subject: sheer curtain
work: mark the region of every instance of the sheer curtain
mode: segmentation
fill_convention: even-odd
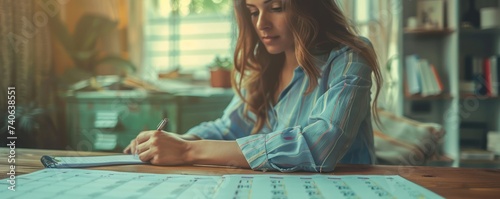
[[[9,96],[14,96],[15,108],[15,119],[13,125],[16,129],[15,134],[19,139],[17,147],[48,148],[57,148],[64,136],[56,127],[58,123],[58,111],[57,107],[59,103],[56,96],[56,86],[52,56],[52,47],[50,33],[48,29],[48,19],[51,15],[41,7],[47,4],[39,0],[0,0],[0,108],[0,129],[0,134],[7,133],[7,120],[10,114],[7,113],[7,87],[15,87],[15,94]],[[4,138],[8,135],[0,135]]]
[[[149,79],[155,76],[152,71],[155,71],[145,67],[144,54],[144,33],[145,19],[144,12],[145,8],[144,5],[144,1],[128,0],[128,21],[129,23],[127,29],[127,43],[129,56],[130,60],[137,68],[138,76],[145,79]]]
[[[397,112],[398,107],[397,103],[399,99],[397,82],[401,81],[398,76],[398,44],[399,32],[402,31],[399,25],[398,13],[401,10],[402,2],[398,0],[336,0],[343,9],[345,13],[351,20],[358,30],[360,35],[369,38],[373,45],[378,56],[382,74],[384,78],[384,84],[380,93],[378,106],[392,112]]]

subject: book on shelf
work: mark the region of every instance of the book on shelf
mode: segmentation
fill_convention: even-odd
[[[462,95],[463,96],[474,96],[475,85],[473,81],[467,81],[463,80],[460,82],[459,89],[460,87],[460,92]]]
[[[460,153],[460,159],[463,160],[494,160],[495,158],[495,153],[489,151],[477,149],[462,149]]]
[[[492,87],[491,76],[491,64],[490,59],[486,58],[483,61],[483,65],[484,79],[485,83],[486,91],[485,90],[487,96],[492,96],[492,92],[491,91]]]
[[[466,55],[464,61],[464,77],[460,84],[465,86],[461,89],[461,93],[467,95],[475,95],[482,96],[495,97],[499,96],[500,92],[500,56],[494,56],[484,57],[480,56]]]
[[[432,79],[436,82],[433,82],[438,85],[437,90],[439,90],[439,93],[442,93],[444,89],[444,87],[443,83],[435,66],[433,65],[435,64],[430,64],[430,67],[434,78]]]
[[[500,156],[500,132],[490,131],[487,134],[487,150],[492,152],[495,153],[496,156]]]
[[[436,67],[432,64],[426,59],[419,58],[419,56],[414,54],[405,57],[406,67],[406,76],[407,94],[411,96],[414,95],[420,95],[423,97],[439,95],[443,93],[444,87],[443,83]]]
[[[409,95],[413,95],[418,94],[421,92],[422,88],[418,66],[418,61],[419,59],[417,55],[409,55],[405,57],[406,67],[406,78],[407,88]]]
[[[421,76],[422,85],[421,95],[425,97],[426,96],[432,95],[433,93],[432,88],[431,82],[432,84],[430,74],[427,69],[428,64],[427,60],[423,59],[420,59],[418,65]]]
[[[489,66],[484,66],[489,68],[489,71],[488,69],[489,75],[487,72],[486,74],[488,82],[488,84],[487,88],[489,91],[490,96],[491,96],[495,97],[499,95],[499,84],[500,84],[498,76],[500,75],[499,73],[500,71],[498,70],[500,58],[500,56],[490,56],[488,60]]]

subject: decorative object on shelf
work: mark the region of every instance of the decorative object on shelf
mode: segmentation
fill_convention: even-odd
[[[213,62],[208,67],[210,70],[210,83],[212,87],[229,88],[231,87],[231,71],[233,67],[233,65],[229,57],[227,57],[221,58],[220,56],[216,56]]]
[[[487,150],[495,153],[497,156],[500,155],[500,132],[490,131],[489,131],[487,135]]]
[[[498,8],[494,7],[485,7],[487,8],[482,8],[480,11],[480,28],[482,29],[499,28],[500,26],[500,20],[498,20],[500,17],[500,12]]]
[[[479,28],[480,24],[480,14],[478,10],[475,6],[475,0],[469,0],[468,7],[469,9],[462,15],[461,22],[461,27],[464,28]]]
[[[417,29],[419,26],[417,17],[413,16],[414,17],[409,17],[407,21],[407,25],[406,29],[410,30]]]
[[[428,29],[442,29],[445,27],[444,14],[444,1],[442,0],[421,0],[417,2],[417,18],[421,28]]]

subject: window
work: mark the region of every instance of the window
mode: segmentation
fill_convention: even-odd
[[[398,111],[400,105],[397,104],[399,96],[398,82],[400,78],[399,73],[399,61],[393,61],[398,59],[398,41],[401,30],[399,26],[399,21],[397,14],[402,6],[402,2],[397,0],[341,0],[345,3],[349,2],[348,6],[353,7],[351,15],[360,35],[367,37],[370,39],[377,53],[381,71],[384,81],[384,85],[379,96],[378,106],[388,110]]]
[[[374,5],[376,4],[371,0],[356,0],[354,1],[353,1],[355,5],[354,14],[354,19],[360,34],[363,35],[368,36],[369,30],[369,25],[370,21],[374,20],[373,13],[375,10]]]
[[[336,0],[336,2],[342,9],[346,15],[351,21],[358,31],[360,35],[368,36],[369,30],[369,26],[370,22],[376,21],[377,7],[377,1],[369,0]]]
[[[187,72],[198,71],[205,68],[217,55],[222,56],[232,56],[234,43],[236,39],[236,30],[233,15],[232,0],[145,0],[144,12],[145,14],[145,62],[149,68],[157,72],[164,72],[178,69],[182,72]],[[353,21],[359,31],[360,34],[366,36],[374,42],[379,38],[375,34],[379,34],[380,29],[380,25],[384,25],[381,18],[380,5],[384,1],[362,0],[336,0],[344,9]],[[396,42],[390,41],[390,47],[392,53],[394,51]]]
[[[146,64],[154,70],[158,72],[163,72],[178,69],[182,72],[193,72],[204,68],[217,56],[228,56],[232,55],[232,46],[234,39],[235,31],[233,27],[232,16],[233,11],[231,0],[145,0],[145,47],[146,51],[145,58]]]

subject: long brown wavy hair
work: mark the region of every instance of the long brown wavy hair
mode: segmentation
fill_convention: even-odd
[[[373,71],[376,86],[376,92],[372,107],[372,113],[375,119],[379,122],[376,107],[377,101],[382,83],[382,78],[376,54],[372,46],[361,39],[354,28],[333,0],[282,0],[284,10],[287,16],[288,25],[293,34],[296,55],[298,63],[304,70],[309,78],[308,94],[317,86],[317,81],[320,76],[320,70],[316,67],[312,50],[319,47],[325,50],[332,50],[341,46],[347,46],[364,57]],[[285,57],[284,53],[276,54],[268,53],[257,34],[248,11],[245,0],[235,0],[233,5],[238,26],[238,37],[234,55],[234,65],[232,83],[234,88],[245,104],[244,115],[248,120],[248,110],[256,115],[256,120],[251,134],[257,133],[265,124],[269,124],[267,113],[273,105],[273,98],[278,89],[280,73],[283,66]],[[242,90],[246,92],[244,97]]]

